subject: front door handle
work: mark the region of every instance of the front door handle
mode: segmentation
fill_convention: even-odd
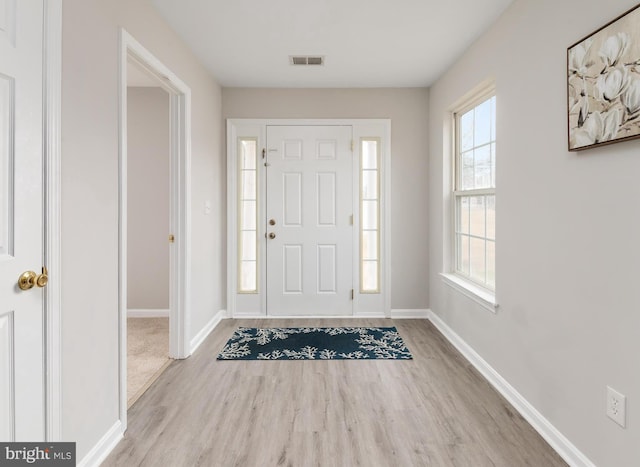
[[[270,239],[274,239],[276,238],[276,234],[274,232],[270,232],[272,233],[269,233],[269,237]]]

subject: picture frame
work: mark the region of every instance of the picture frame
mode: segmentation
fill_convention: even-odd
[[[567,48],[568,151],[577,151],[640,138],[640,4],[639,4],[574,44]]]

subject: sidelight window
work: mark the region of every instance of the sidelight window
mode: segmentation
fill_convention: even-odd
[[[360,144],[361,166],[360,181],[360,246],[361,280],[360,289],[361,293],[380,293],[380,159],[380,138],[362,138]]]
[[[257,220],[258,210],[257,206],[258,198],[257,176],[258,146],[256,138],[239,138],[238,142],[239,168],[239,181],[238,206],[239,210],[238,223],[238,246],[238,254],[239,274],[238,287],[240,293],[257,293],[258,268],[257,261]]]

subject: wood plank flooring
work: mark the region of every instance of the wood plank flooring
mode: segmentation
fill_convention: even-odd
[[[320,320],[224,320],[214,331],[193,356],[186,360],[173,362],[157,381],[129,411],[128,429],[124,438],[102,465],[107,466],[237,466],[241,467],[302,466],[359,466],[372,467],[403,466],[518,467],[522,466],[549,467],[567,465],[533,429],[469,364],[427,320]],[[237,327],[360,326],[387,326],[396,325],[415,360],[399,361],[216,361],[217,355]]]

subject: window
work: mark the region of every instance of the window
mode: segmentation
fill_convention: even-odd
[[[257,138],[239,138],[238,143],[239,167],[238,200],[239,218],[238,227],[239,244],[238,252],[239,274],[238,289],[239,293],[257,293],[257,158]]]
[[[380,224],[379,220],[380,208],[379,181],[380,175],[379,146],[381,141],[377,138],[362,138],[360,145],[360,152],[361,156],[360,165],[360,240],[361,248],[360,252],[361,280],[360,289],[361,293],[380,293],[380,272],[380,250],[379,246],[380,238]]]
[[[455,113],[455,175],[453,196],[454,200],[454,269],[455,273],[489,290],[495,290],[495,233],[496,179],[495,175],[496,159],[496,96],[484,94],[470,105]]]

